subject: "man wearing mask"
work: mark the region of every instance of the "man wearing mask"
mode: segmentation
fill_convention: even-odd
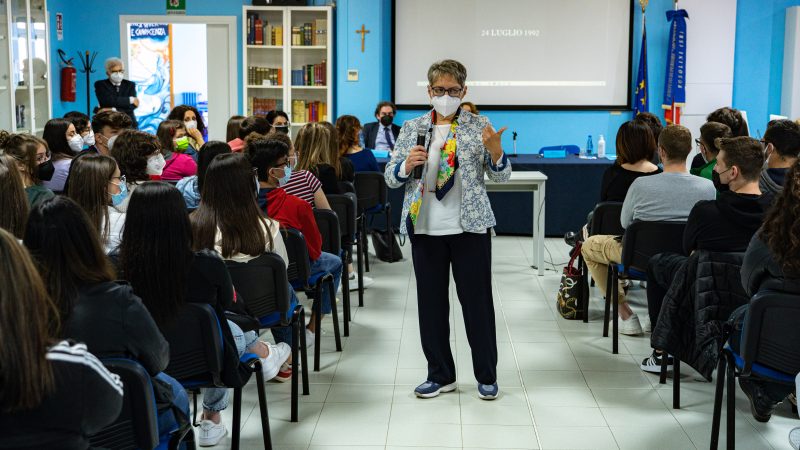
[[[386,101],[382,101],[376,106],[375,113],[375,117],[378,121],[365,124],[363,130],[363,138],[364,148],[391,152],[394,148],[395,143],[400,132],[401,128],[392,122],[396,113],[396,107],[392,102]]]
[[[105,61],[105,68],[108,78],[101,80],[95,81],[95,92],[99,104],[99,108],[111,108],[115,111],[123,113],[130,117],[133,123],[132,128],[137,129],[138,125],[133,110],[139,106],[139,101],[136,95],[136,85],[131,81],[124,79],[124,68],[122,60],[113,56]]]
[[[91,121],[92,132],[94,143],[88,146],[87,151],[108,155],[117,135],[119,135],[124,130],[133,128],[133,123],[129,116],[120,112],[112,111],[103,111],[96,114]]]

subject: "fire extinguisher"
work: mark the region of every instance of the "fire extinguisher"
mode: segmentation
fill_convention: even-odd
[[[65,52],[59,48],[58,53],[64,65],[61,70],[60,97],[61,101],[70,102],[76,101],[76,93],[77,71],[72,62],[72,57],[68,61],[65,57]]]

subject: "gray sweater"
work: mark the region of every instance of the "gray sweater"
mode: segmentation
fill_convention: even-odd
[[[710,180],[686,173],[662,173],[655,175],[637,178],[630,187],[623,204],[621,215],[621,225],[626,228],[635,220],[642,221],[686,221],[691,210],[698,201],[705,200],[712,200],[716,198],[716,190]]]

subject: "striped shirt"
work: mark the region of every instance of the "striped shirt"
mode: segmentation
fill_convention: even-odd
[[[300,198],[308,203],[313,207],[315,206],[314,201],[314,194],[320,189],[322,185],[318,178],[308,171],[306,169],[293,172],[287,185],[282,186],[286,193]]]

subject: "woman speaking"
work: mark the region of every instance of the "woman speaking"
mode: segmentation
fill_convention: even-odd
[[[393,155],[384,173],[388,186],[395,188],[406,185],[400,233],[409,235],[416,279],[421,342],[428,365],[427,380],[414,390],[419,398],[431,398],[456,389],[456,370],[449,342],[449,281],[451,265],[459,300],[462,306],[466,331],[472,354],[474,374],[477,380],[479,397],[488,400],[496,398],[499,392],[496,381],[497,347],[491,281],[491,229],[496,223],[485,188],[484,173],[494,182],[506,182],[511,176],[511,166],[502,150],[501,137],[506,128],[495,131],[484,116],[479,116],[460,110],[459,106],[466,93],[466,67],[452,59],[434,63],[428,70],[428,93],[433,110],[405,123],[398,137]],[[425,136],[424,145],[417,145],[418,136]]]

